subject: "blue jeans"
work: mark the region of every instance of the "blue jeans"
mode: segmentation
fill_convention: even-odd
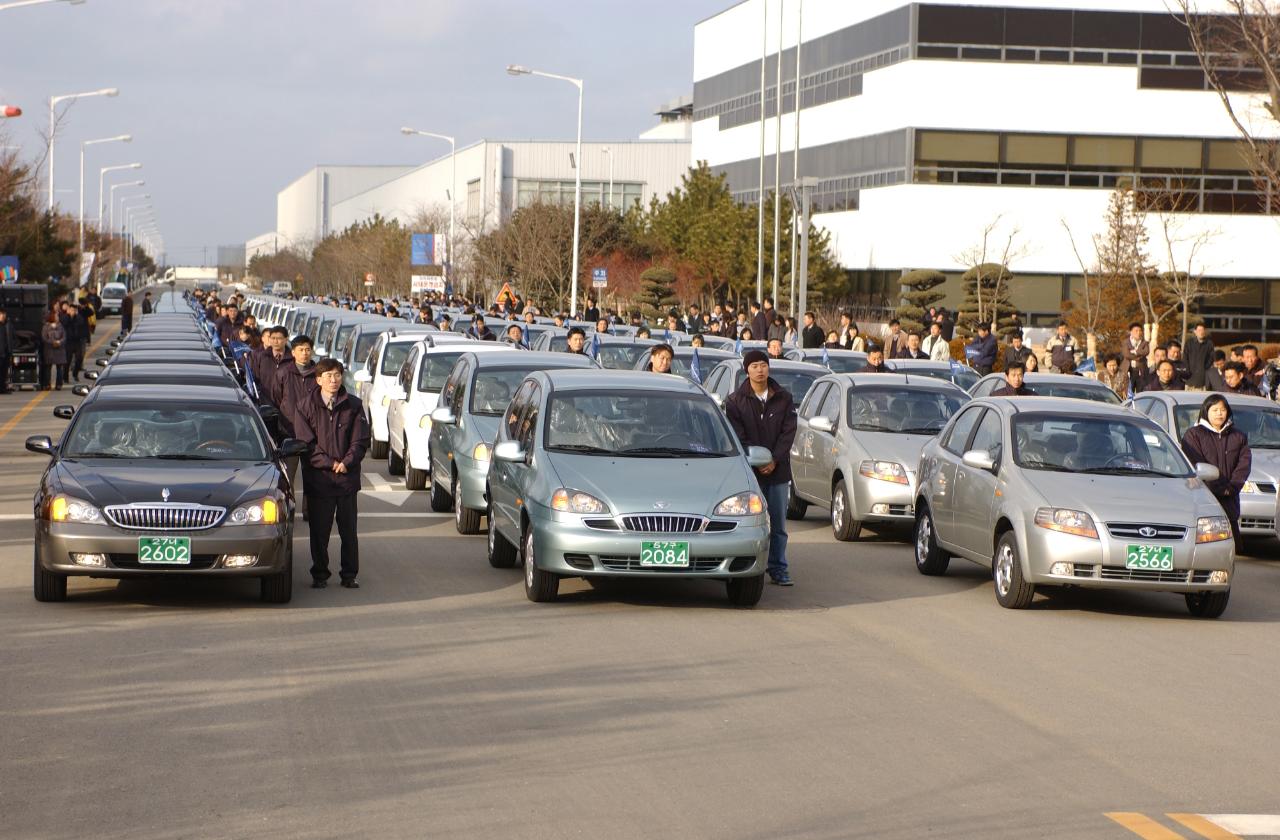
[[[787,575],[788,569],[786,557],[786,549],[788,538],[786,527],[786,514],[789,502],[790,482],[783,482],[774,484],[765,484],[761,487],[764,496],[769,516],[770,524],[769,553],[767,570],[770,576],[776,578]]]

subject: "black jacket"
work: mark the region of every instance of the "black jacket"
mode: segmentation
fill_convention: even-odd
[[[7,357],[12,355],[15,342],[15,337],[12,324],[6,319],[4,323],[0,324],[0,357]]]
[[[1207,338],[1203,342],[1192,336],[1187,340],[1183,354],[1189,371],[1188,384],[1197,387],[1204,387],[1206,383],[1206,371],[1211,367],[1215,348],[1212,340]]]
[[[816,323],[802,329],[801,334],[801,342],[803,348],[821,348],[825,342],[825,334],[821,327]]]
[[[275,358],[273,351],[269,348],[263,347],[252,351],[249,357],[248,363],[258,387],[260,402],[275,406],[276,402],[275,381],[280,369],[286,365],[294,364],[291,354],[287,351],[283,352],[279,360]]]
[[[1028,387],[1024,384],[1016,389],[1006,383],[1005,385],[992,391],[989,396],[998,397],[1027,396],[1037,396],[1036,392]]]
[[[299,371],[296,363],[290,358],[289,363],[280,366],[273,384],[272,401],[280,412],[279,427],[282,438],[296,437],[295,425],[297,408],[308,394],[319,389],[314,374],[314,363],[307,368],[305,372]]]
[[[310,390],[297,408],[295,434],[298,439],[312,445],[311,453],[302,460],[304,493],[311,496],[332,497],[352,495],[361,490],[360,465],[370,446],[370,428],[365,419],[361,400],[342,389],[336,395],[333,409],[326,408],[321,391],[317,387]],[[349,472],[343,474],[333,472],[333,464],[342,462]]]
[[[1216,497],[1237,497],[1251,471],[1251,453],[1246,435],[1231,424],[1227,425],[1222,432],[1216,432],[1206,424],[1199,422],[1187,431],[1182,440],[1182,448],[1189,459],[1194,463],[1208,463],[1218,468],[1220,473],[1219,479],[1205,484]]]
[[[792,475],[790,460],[790,449],[795,437],[797,424],[794,401],[791,394],[770,377],[768,381],[768,397],[763,403],[756,396],[748,379],[725,400],[726,415],[739,439],[745,447],[762,446],[772,451],[775,468],[767,475],[756,474],[761,485],[772,485],[790,482]]]

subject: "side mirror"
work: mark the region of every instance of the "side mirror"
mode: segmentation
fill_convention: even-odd
[[[368,383],[372,381],[372,377],[366,369],[359,369],[353,375],[354,380],[358,383]]]
[[[822,415],[816,415],[808,420],[809,428],[818,431],[830,434],[835,432],[835,425],[831,419]]]
[[[89,387],[86,385],[77,385],[72,388],[72,393],[78,396],[83,397],[87,396],[89,392]]]
[[[433,424],[444,425],[456,425],[457,419],[449,407],[440,407],[433,410],[430,414],[430,419]]]
[[[107,359],[100,358],[96,360],[95,364],[99,367],[106,367],[108,363]]]
[[[1211,482],[1220,479],[1220,471],[1216,466],[1206,463],[1197,463],[1195,466],[1195,473],[1197,478],[1204,482]]]
[[[527,456],[525,452],[517,441],[504,441],[497,444],[493,450],[492,457],[496,460],[514,463],[521,463],[525,462]]]
[[[969,467],[986,471],[992,471],[995,466],[995,462],[988,452],[981,450],[974,450],[963,453],[962,462]]]
[[[82,374],[88,379],[93,380],[97,380],[99,377],[99,371],[86,371]]]
[[[116,353],[116,349],[114,347],[110,347],[104,350],[105,353],[108,357],[112,356]]]
[[[25,448],[29,451],[38,454],[43,454],[52,456],[56,452],[56,448],[49,436],[31,436],[26,439],[25,444]]]
[[[53,414],[55,418],[69,420],[75,415],[75,407],[70,405],[58,405],[53,410]]]
[[[282,441],[278,449],[280,456],[286,458],[302,456],[309,451],[310,445],[298,439],[289,438]]]
[[[264,421],[271,422],[278,419],[280,415],[279,409],[269,405],[260,405],[257,410]]]
[[[758,446],[752,446],[748,448],[747,459],[748,464],[753,468],[761,468],[767,466],[773,462],[773,456],[770,450],[766,448]]]

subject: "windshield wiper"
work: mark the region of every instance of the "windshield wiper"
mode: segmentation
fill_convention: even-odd
[[[1039,469],[1054,471],[1061,471],[1065,472],[1069,471],[1065,466],[1036,459],[1024,459],[1018,461],[1019,465],[1026,468]]]
[[[887,427],[878,424],[860,423],[851,423],[851,428],[855,430],[868,431],[883,432],[890,431]]]
[[[572,452],[586,454],[603,454],[610,455],[615,453],[610,450],[591,445],[579,444],[559,444],[555,445],[550,445],[546,447],[548,451]]]
[[[66,457],[73,459],[81,458],[108,459],[112,458],[117,459],[125,459],[135,457],[132,456],[114,453],[96,452],[91,452],[87,453],[75,453]]]
[[[1115,466],[1113,467],[1098,467],[1085,469],[1077,471],[1083,474],[1135,475],[1153,475],[1163,477],[1176,477],[1151,468],[1135,467],[1125,467]]]
[[[617,454],[624,455],[661,455],[675,457],[705,458],[710,457],[727,457],[726,453],[718,452],[693,450],[684,448],[668,447],[658,447],[640,447],[621,450]]]
[[[935,435],[941,431],[941,427],[912,427],[898,430],[900,433],[913,434],[924,434]]]

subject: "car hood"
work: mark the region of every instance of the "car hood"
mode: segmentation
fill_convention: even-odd
[[[679,459],[594,456],[562,453],[547,453],[563,487],[589,493],[607,503],[614,514],[662,511],[710,516],[715,505],[732,494],[759,489],[744,460],[740,457]],[[666,503],[661,509],[654,506],[658,503]]]
[[[901,464],[908,472],[913,473],[918,469],[922,449],[937,436],[858,431],[854,431],[853,436],[870,458],[877,460],[891,461]]]
[[[1221,514],[1221,508],[1201,482],[1194,478],[1164,478],[1141,476],[1084,475],[1040,470],[1022,470],[1027,482],[1038,492],[1048,506],[1088,511],[1099,522],[1125,522],[1178,524],[1194,527],[1198,516]]]
[[[470,434],[480,441],[492,445],[496,439],[501,417],[478,415],[467,415],[464,422]]]
[[[1280,483],[1280,450],[1251,448],[1252,463],[1250,478],[1254,481],[1268,481],[1272,483]]]
[[[161,502],[164,488],[170,490],[169,503],[191,503],[231,507],[243,501],[264,496],[276,488],[279,478],[274,464],[258,462],[187,462],[164,464],[144,460],[112,461],[88,459],[60,461],[50,477],[54,492],[64,492],[98,506],[144,502]]]

